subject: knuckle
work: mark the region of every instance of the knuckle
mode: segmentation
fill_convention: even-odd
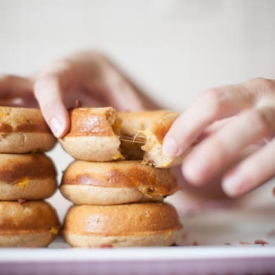
[[[203,104],[208,111],[208,115],[212,117],[214,116],[214,117],[220,113],[223,108],[223,104],[227,96],[220,88],[213,88],[206,90],[206,92],[202,95],[201,99],[203,102]]]
[[[62,59],[55,61],[49,68],[49,70],[58,73],[56,74],[69,73],[74,70],[75,67],[73,62],[68,59]]]
[[[275,118],[274,110],[271,108],[258,108],[260,109],[256,109],[251,113],[249,114],[248,121],[249,124],[254,126],[255,127],[259,128],[259,130],[264,131],[262,130],[270,129],[270,127],[274,124],[273,122]]]
[[[252,79],[247,82],[246,83],[246,84],[250,90],[255,91],[259,94],[261,95],[261,94],[272,91],[275,91],[275,83],[273,80],[264,78],[262,77],[258,77]]]

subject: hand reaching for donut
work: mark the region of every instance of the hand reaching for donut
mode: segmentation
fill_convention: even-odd
[[[234,197],[245,193],[264,183],[275,175],[275,142],[273,138],[275,131],[275,80],[259,79],[254,79],[240,84],[211,89],[198,98],[174,123],[164,139],[163,151],[166,156],[180,156],[195,141],[200,141],[185,159],[182,165],[182,174],[187,182],[194,185],[202,186],[221,177],[224,191],[230,196]],[[82,107],[98,107],[111,106],[120,111],[130,110],[135,111],[147,109],[158,109],[162,108],[144,94],[124,73],[107,58],[99,53],[93,51],[76,53],[51,63],[44,69],[30,77],[22,77],[10,75],[0,75],[0,105],[34,107],[40,107],[46,121],[56,137],[62,137],[67,133],[70,127],[68,109],[74,107],[77,101],[81,102]]]
[[[219,174],[222,179],[222,186],[226,194],[233,197],[246,193],[272,178],[275,174],[275,142],[273,138],[275,133],[275,80],[258,78],[236,85],[232,85],[211,89],[205,92],[178,117],[164,138],[163,153],[169,156],[182,155],[189,145],[195,141],[199,141],[197,145],[185,159],[182,165],[182,173],[187,182],[194,185],[201,186],[210,182]]]
[[[74,107],[77,101],[81,102],[81,107],[95,107],[112,106],[118,110],[122,111],[129,110],[133,111],[147,109],[155,109],[160,107],[148,97],[116,66],[107,58],[100,53],[89,51],[91,52],[82,52],[73,54],[53,62],[44,69],[29,78],[9,75],[4,75],[0,77],[0,105],[35,107],[40,106],[43,116],[56,137],[60,137],[67,133],[70,126],[69,117],[67,109]]]

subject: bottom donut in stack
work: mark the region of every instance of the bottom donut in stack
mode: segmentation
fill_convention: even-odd
[[[56,179],[56,170],[54,165],[50,158],[43,154],[0,154],[0,247],[46,247],[53,241],[58,232],[60,226],[56,210],[48,203],[43,200],[51,197],[56,190],[57,186]]]
[[[16,201],[0,201],[0,247],[46,247],[54,240],[59,228],[59,221],[55,209],[48,203],[44,201],[32,201],[24,202],[23,204]]]
[[[160,169],[145,165],[138,161],[96,162],[81,161],[77,160],[70,164],[65,171],[63,175],[60,190],[64,197],[76,204],[69,209],[64,221],[63,234],[66,242],[72,246],[79,247],[97,247],[148,246],[168,246],[174,243],[182,226],[181,226],[177,212],[171,205],[163,202],[163,198],[172,194],[178,190],[175,178],[169,169]]]

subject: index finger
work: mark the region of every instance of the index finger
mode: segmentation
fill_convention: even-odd
[[[70,126],[69,115],[64,103],[63,96],[63,88],[60,82],[58,75],[47,75],[49,76],[44,76],[38,80],[35,84],[34,91],[35,96],[39,104],[42,114],[53,133],[56,137],[60,137],[64,135],[68,130]]]
[[[62,137],[69,130],[70,124],[69,115],[65,105],[64,98],[64,92],[69,89],[75,85],[74,69],[71,63],[64,60],[58,60],[50,65],[39,74],[34,77],[34,94],[39,104],[42,113],[47,123],[56,137]]]
[[[193,143],[206,127],[219,120],[233,116],[241,111],[254,105],[255,97],[250,91],[249,92],[243,84],[238,85],[232,85],[211,89],[207,91],[203,94],[180,115],[173,124],[164,138],[163,147],[163,154],[170,156],[181,156],[187,148]]]

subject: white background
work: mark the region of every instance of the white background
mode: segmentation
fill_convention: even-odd
[[[210,0],[92,0],[0,0],[0,73],[28,75],[44,66],[54,59],[76,50],[97,49],[107,53],[140,85],[157,100],[168,108],[181,111],[200,93],[210,87],[243,81],[258,76],[274,78],[275,68],[275,1],[269,0],[226,1]],[[61,172],[72,159],[58,147],[49,154],[55,159],[60,178]],[[60,212],[66,205],[58,193],[55,197],[60,203],[58,208]]]

